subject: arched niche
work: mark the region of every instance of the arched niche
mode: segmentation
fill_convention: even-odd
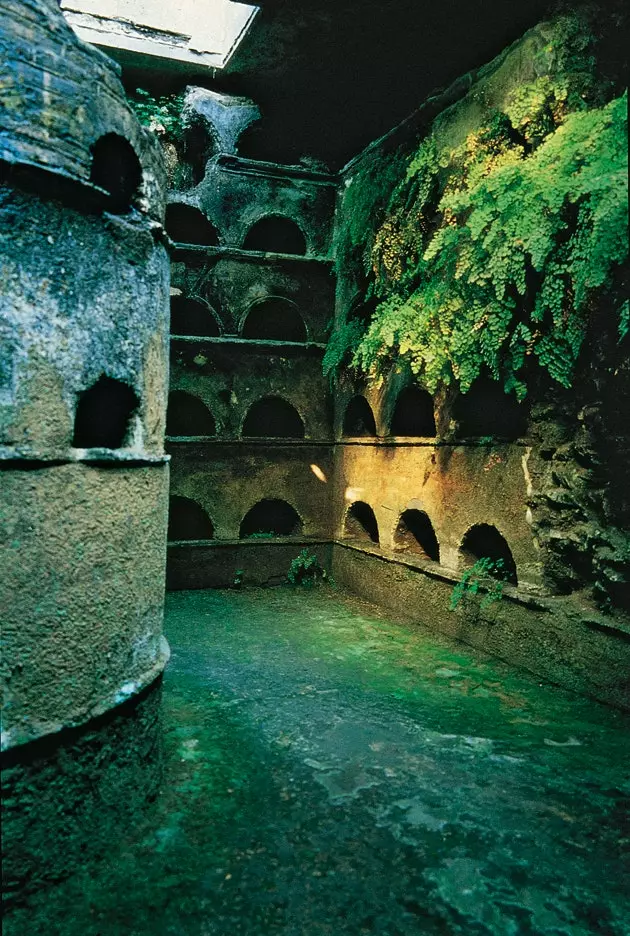
[[[253,251],[300,255],[305,255],[307,251],[306,239],[302,231],[296,222],[289,218],[277,215],[269,215],[255,222],[249,230],[243,242],[243,249]]]
[[[236,151],[239,156],[244,159],[250,159],[258,161],[268,161],[273,155],[266,144],[264,131],[260,121],[255,121],[247,126],[240,134],[236,142]]]
[[[134,417],[139,407],[139,400],[133,389],[125,383],[106,376],[101,376],[92,386],[80,395],[75,412],[73,446],[77,448],[101,448],[116,449],[130,444]]]
[[[169,500],[168,537],[169,542],[191,540],[206,540],[214,538],[214,528],[211,520],[203,508],[194,500],[174,494]]]
[[[212,413],[201,399],[183,390],[174,390],[169,394],[166,427],[166,434],[173,437],[196,436],[214,436],[216,432],[216,424]]]
[[[343,437],[376,437],[376,432],[375,420],[371,407],[363,395],[357,395],[350,400],[345,412],[342,431]]]
[[[372,542],[378,544],[379,540],[378,524],[373,510],[366,502],[358,501],[352,504],[348,509],[346,514],[343,533],[344,537],[356,541]]]
[[[295,303],[282,297],[268,297],[253,304],[248,311],[242,326],[241,334],[243,338],[258,340],[269,340],[299,342],[307,342],[307,330],[303,319]]]
[[[408,509],[402,513],[394,532],[393,541],[396,550],[413,554],[439,563],[439,544],[431,520],[426,512],[415,509]]]
[[[460,553],[464,567],[469,567],[482,558],[490,559],[494,562],[501,561],[501,567],[495,572],[491,570],[489,574],[515,585],[517,584],[517,576],[516,565],[512,553],[506,540],[495,526],[483,523],[472,526],[465,535],[460,546]]]
[[[239,534],[240,538],[271,536],[293,536],[301,534],[303,527],[301,518],[293,506],[281,499],[262,499],[249,510],[241,522]]]
[[[249,438],[290,438],[303,439],[305,432],[304,425],[301,417],[295,408],[281,397],[269,396],[257,401],[250,407],[243,424],[242,435]]]
[[[218,321],[211,309],[200,300],[175,295],[171,300],[171,334],[176,335],[207,337],[220,337],[220,329]]]
[[[411,386],[402,390],[397,399],[390,426],[390,434],[395,436],[435,438],[436,434],[433,399],[427,391],[418,387]]]
[[[123,137],[113,132],[99,138],[92,147],[91,182],[108,192],[110,197],[108,206],[113,213],[126,213],[134,206],[140,194],[143,180],[142,169],[138,156],[129,142]]]
[[[192,186],[199,184],[205,177],[207,162],[218,150],[216,133],[208,122],[195,115],[190,115],[184,130],[181,145],[181,159],[185,166]]]
[[[462,438],[491,437],[513,440],[525,435],[527,431],[527,405],[518,402],[515,397],[504,392],[500,383],[486,378],[479,378],[473,384],[468,392],[459,396],[455,402],[453,414],[457,424],[457,435]]]
[[[165,227],[169,237],[175,242],[203,246],[218,246],[219,242],[217,229],[198,208],[184,203],[176,202],[168,205],[166,209]]]

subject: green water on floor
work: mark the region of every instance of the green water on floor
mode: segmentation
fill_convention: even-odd
[[[174,653],[165,678],[165,783],[144,824],[116,846],[97,872],[87,872],[49,893],[44,907],[22,916],[21,936],[42,932],[66,936],[333,936],[447,934],[515,936],[626,936],[630,933],[630,719],[621,713],[555,688],[420,627],[394,621],[367,604],[332,591],[266,590],[183,592],[168,596],[165,630]]]

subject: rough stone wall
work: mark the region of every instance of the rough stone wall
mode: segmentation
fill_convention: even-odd
[[[190,510],[202,509],[212,542],[187,543],[194,536],[178,526],[181,541],[170,540],[168,587],[202,587],[231,584],[236,578],[253,583],[283,580],[301,545],[330,540],[332,473],[332,409],[327,383],[320,370],[323,348],[333,311],[334,291],[330,255],[335,189],[332,178],[303,168],[280,166],[235,158],[236,136],[252,117],[252,103],[188,87],[176,147],[161,137],[171,161],[171,180],[185,180],[186,135],[203,133],[217,152],[202,151],[198,184],[170,191],[169,205],[195,207],[216,232],[215,244],[192,246],[196,214],[181,215],[181,224],[171,226],[173,334],[171,341],[171,365],[169,450],[172,456],[172,510],[184,499]],[[264,546],[255,539],[239,541],[240,526],[247,513],[261,501],[282,501],[294,509],[302,527],[298,535],[269,537]],[[289,405],[304,428],[296,438],[292,430],[259,431],[249,415],[263,399]],[[281,219],[303,244],[303,250],[280,250],[274,238],[248,246],[244,241],[255,224],[264,218]],[[182,406],[203,406],[211,415],[209,435],[175,427],[174,416],[178,395]],[[279,304],[289,330],[273,331],[273,306]],[[249,337],[247,322],[259,310],[257,338]],[[220,105],[232,116],[230,126],[224,123]]]
[[[612,309],[603,301],[594,314],[596,326],[570,391],[541,380],[530,387],[527,424],[514,439],[469,439],[459,430],[457,388],[441,388],[434,396],[435,438],[399,438],[391,427],[397,399],[415,380],[405,364],[394,361],[386,378],[372,381],[342,365],[335,390],[335,482],[333,498],[333,526],[337,543],[332,554],[334,579],[367,598],[411,616],[561,684],[623,707],[630,706],[628,622],[630,563],[627,485],[623,483],[629,440],[627,351],[620,345]],[[341,174],[335,228],[336,305],[335,328],[371,315],[367,272],[374,234],[384,220],[390,195],[405,173],[409,155],[436,126],[448,146],[455,147],[479,127],[484,114],[511,89],[516,89],[540,76],[536,71],[551,48],[549,24],[542,24],[489,64],[428,101],[401,126],[357,156]],[[480,610],[482,599],[464,601],[455,613],[449,611],[449,595],[470,561],[462,548],[466,531],[478,524],[490,524],[505,538],[515,563],[518,587],[505,586],[504,599]],[[427,514],[439,545],[439,561],[413,551],[413,539],[399,536],[399,518],[408,508]],[[359,394],[370,407],[373,428],[348,439],[343,425],[350,403]],[[369,505],[378,529],[378,544],[352,520],[348,509],[358,502]],[[544,65],[550,75],[558,64],[552,54]]]
[[[454,415],[458,396],[456,388],[439,391],[434,402],[441,464],[461,466],[435,473],[436,492],[425,498],[421,471],[416,478],[415,489],[422,488],[422,495],[414,494],[437,517],[450,554],[462,532],[460,517],[465,516],[473,523],[496,524],[514,552],[522,553],[523,582],[544,586],[552,594],[578,593],[587,606],[623,611],[628,608],[630,573],[627,500],[620,490],[630,422],[620,414],[628,397],[628,372],[623,350],[619,347],[611,310],[604,302],[597,313],[597,338],[584,354],[582,364],[570,392],[542,380],[530,388],[528,426],[519,440],[506,448],[488,449],[488,471],[476,447],[460,447]],[[359,155],[342,173],[335,232],[337,282],[336,327],[350,320],[366,297],[366,268],[374,232],[384,220],[390,194],[405,174],[408,156],[431,130],[439,132],[441,140],[454,148],[477,129],[489,109],[510,92],[559,67],[550,42],[553,26],[543,23],[487,66],[463,77],[446,91],[425,103],[409,120]],[[371,383],[343,369],[335,398],[337,434],[349,399],[358,393],[365,395],[374,409],[378,436],[389,436],[389,411],[401,387],[414,380],[406,368],[394,365],[385,382]],[[352,477],[377,478],[374,453],[369,447],[352,456]],[[406,448],[392,451],[390,466],[395,477],[399,461],[412,457]],[[336,518],[345,514],[341,488],[337,491]],[[506,502],[498,509],[493,492],[500,490]],[[412,494],[400,491],[396,509]],[[400,473],[401,482],[409,475],[406,466]],[[349,456],[337,454],[337,459],[347,462]],[[472,483],[460,484],[463,475]]]
[[[484,608],[477,598],[463,600],[454,611],[450,610],[453,580],[435,567],[415,566],[375,548],[358,548],[348,544],[336,543],[333,548],[332,573],[338,584],[402,617],[416,621],[525,669],[552,683],[626,710],[630,709],[630,629],[612,626],[609,618],[597,612],[586,613],[582,604],[561,598],[541,597],[525,601],[514,592]]]
[[[228,251],[222,254],[199,248],[174,249],[172,257],[172,288],[179,291],[175,295],[203,301],[215,312],[221,335],[240,338],[246,316],[254,304],[272,297],[280,297],[291,301],[305,323],[308,341],[321,344],[325,342],[334,303],[334,281],[328,264],[296,258],[254,257],[244,252],[237,256]]]
[[[395,533],[403,512],[413,509],[427,514],[439,543],[439,565],[447,570],[461,575],[466,564],[460,548],[466,534],[476,524],[492,524],[508,542],[516,567],[519,584],[527,590],[537,590],[540,583],[539,552],[526,517],[528,447],[512,445],[450,446],[422,445],[409,440],[405,443],[369,442],[357,440],[354,444],[344,443],[336,445],[335,466],[334,524],[337,540],[349,537],[344,528],[348,507],[358,501],[366,503],[373,509],[378,524],[380,548],[385,554],[406,548],[395,543]]]
[[[159,778],[159,680],[169,652],[162,634],[168,479],[168,466],[163,447],[168,367],[168,260],[162,237],[164,171],[157,145],[135,120],[111,62],[76,39],[52,0],[6,2],[0,10],[1,45],[7,68],[0,112],[0,325],[3,364],[0,391],[0,537],[4,551],[0,603],[2,623],[3,754],[7,763],[3,869],[10,896],[63,876],[98,850],[119,822],[126,822],[156,788]]]
[[[301,169],[283,169],[272,164],[240,159],[236,157],[217,156],[209,162],[203,180],[181,200],[199,207],[218,229],[221,245],[241,247],[249,230],[261,218],[271,215],[292,219],[305,235],[307,246],[307,256],[326,258],[330,256],[332,227],[331,222],[335,198],[335,184],[331,177]]]
[[[331,408],[325,394],[321,392],[321,350],[316,348],[307,353],[302,346],[287,346],[282,342],[251,342],[244,345],[174,339],[172,343],[171,390],[184,390],[201,399],[213,413],[217,425],[216,442],[242,438],[245,418],[252,405],[264,397],[273,396],[288,401],[295,409],[303,420],[305,438],[319,443],[331,441]]]

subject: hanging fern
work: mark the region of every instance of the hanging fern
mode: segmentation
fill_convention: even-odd
[[[522,400],[536,365],[564,387],[570,386],[593,311],[627,255],[627,95],[604,104],[608,86],[595,78],[591,36],[578,16],[564,16],[554,24],[552,41],[545,48],[547,73],[511,89],[493,110],[484,103],[480,125],[457,146],[441,117],[402,168],[399,154],[383,162],[390,194],[387,210],[371,215],[377,229],[370,228],[365,213],[378,165],[353,182],[352,198],[344,206],[352,243],[362,242],[356,226],[363,226],[363,243],[374,295],[379,301],[369,327],[337,327],[325,360],[327,370],[350,366],[378,379],[395,360],[404,359],[431,393],[441,384],[457,383],[464,392],[482,372],[488,372]],[[628,332],[628,311],[619,301],[617,329],[621,341]],[[393,168],[398,172],[398,185],[390,183]],[[364,206],[355,218],[352,210],[357,204]],[[474,101],[483,100],[483,88]]]
[[[372,263],[382,301],[354,354],[353,364],[375,376],[393,353],[404,356],[431,392],[441,383],[456,380],[465,392],[484,367],[521,398],[526,394],[525,364],[533,356],[559,384],[569,386],[584,338],[592,302],[627,255],[627,99],[625,95],[600,108],[571,114],[527,156],[525,146],[481,132],[469,136],[463,146],[451,153],[449,161],[464,170],[450,176],[437,207],[441,223],[428,239],[417,220],[423,217],[424,203],[416,204],[403,222],[394,215],[377,232]],[[417,192],[427,193],[427,160],[416,157],[407,175],[424,174]],[[620,308],[619,332],[628,329],[624,311]]]

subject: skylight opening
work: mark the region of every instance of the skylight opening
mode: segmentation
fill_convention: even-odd
[[[159,58],[172,59],[187,63],[221,69],[226,66],[247,32],[259,10],[259,6],[228,0],[181,0],[176,4],[167,4],[160,0],[62,0],[61,6],[66,18],[80,38],[96,45]]]

